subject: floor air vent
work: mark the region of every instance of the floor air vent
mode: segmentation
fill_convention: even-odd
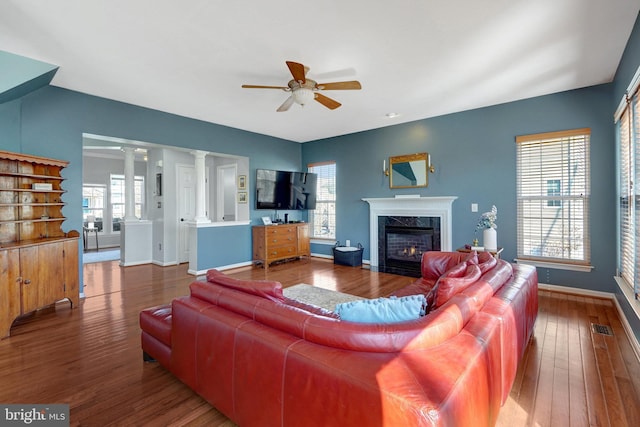
[[[591,325],[592,327],[592,331],[595,333],[611,336],[613,336],[614,335],[612,330],[610,326],[605,325],[592,323]]]

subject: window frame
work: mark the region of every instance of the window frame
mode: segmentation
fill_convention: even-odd
[[[108,197],[108,190],[106,185],[102,184],[89,184],[83,183],[83,223],[86,227],[88,223],[88,216],[93,215],[96,221],[100,220],[98,228],[99,233],[104,233],[104,220],[107,214],[107,208],[106,204]],[[97,200],[100,198],[94,197],[88,198],[88,205],[84,206],[85,194],[85,189],[98,189],[102,190],[102,206],[98,207],[92,206],[91,199]],[[96,214],[97,210],[101,212],[101,216]]]
[[[618,164],[617,173],[619,182],[617,207],[619,220],[618,224],[617,237],[618,252],[616,276],[617,282],[627,289],[633,292],[633,297],[638,300],[640,293],[640,285],[638,281],[640,273],[640,216],[637,212],[640,208],[640,195],[636,184],[640,176],[640,94],[638,90],[637,78],[633,78],[637,83],[632,83],[615,115],[617,146],[617,158]]]
[[[316,197],[316,209],[308,211],[308,219],[310,226],[310,238],[316,240],[332,242],[331,244],[336,241],[337,231],[336,217],[337,211],[337,165],[335,161],[327,161],[323,162],[310,163],[306,166],[309,173],[318,173],[318,187]],[[333,227],[333,232],[327,235],[320,234],[316,234],[316,229],[321,227],[317,224],[319,212],[324,205],[327,209],[328,225]],[[333,198],[323,198],[323,192],[320,187],[321,187],[323,179],[328,179],[333,182],[328,183],[330,188],[333,187]],[[331,167],[334,174],[328,173],[329,177],[323,177],[323,171],[315,168],[322,168],[325,167]],[[331,188],[326,192],[331,195]]]
[[[125,185],[125,175],[121,174],[110,174],[109,185],[109,194],[110,220],[111,224],[110,233],[116,234],[120,232],[120,230],[114,230],[115,221],[114,220],[114,215],[116,211],[113,206],[122,206],[122,217],[119,222],[120,223],[124,221],[125,209],[125,194],[126,190]],[[135,194],[134,209],[136,218],[141,219],[144,217],[145,201],[145,177],[141,175],[134,175],[134,190]],[[114,181],[122,181],[122,202],[114,202]]]
[[[517,150],[517,171],[516,175],[517,205],[517,261],[542,267],[580,271],[591,271],[590,224],[590,142],[591,132],[589,128],[576,129],[520,136],[516,137]],[[560,194],[549,194],[549,181],[560,181]],[[535,253],[534,248],[537,237],[539,253]],[[535,235],[537,229],[539,234]]]

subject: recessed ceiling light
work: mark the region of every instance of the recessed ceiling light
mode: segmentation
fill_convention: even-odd
[[[400,114],[399,113],[391,112],[390,113],[386,113],[385,117],[386,116],[388,118],[395,118],[400,116]]]

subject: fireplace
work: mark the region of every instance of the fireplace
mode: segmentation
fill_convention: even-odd
[[[420,268],[422,254],[427,251],[440,250],[440,217],[410,217],[380,216],[378,228],[378,242],[379,260],[378,271],[417,277],[420,277],[421,272]]]
[[[370,205],[370,266],[373,271],[385,271],[413,276],[420,276],[420,265],[419,260],[409,260],[413,262],[410,268],[403,271],[397,270],[395,265],[390,266],[394,271],[388,270],[386,258],[387,248],[387,234],[386,229],[390,226],[392,231],[399,231],[393,227],[409,229],[405,231],[395,232],[391,234],[405,234],[405,239],[424,239],[415,248],[413,253],[426,250],[433,250],[452,251],[452,204],[457,197],[451,196],[422,197],[416,196],[398,196],[393,198],[372,198],[362,199]],[[412,251],[410,246],[407,251],[410,255]],[[394,264],[397,260],[393,259],[391,263]]]

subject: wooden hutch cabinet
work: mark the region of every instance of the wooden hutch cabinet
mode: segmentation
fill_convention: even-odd
[[[275,261],[297,258],[304,256],[310,257],[310,248],[309,229],[307,223],[286,223],[288,224],[256,226],[252,227],[253,249],[253,260],[263,263],[265,270],[268,269],[269,264]]]
[[[65,218],[62,213],[63,206],[62,197],[63,192],[61,171],[69,162],[22,154],[0,151],[0,339],[9,336],[12,323],[17,317],[53,304],[61,299],[68,299],[74,308],[79,304],[78,249],[78,236],[78,231],[63,232],[61,226]]]

